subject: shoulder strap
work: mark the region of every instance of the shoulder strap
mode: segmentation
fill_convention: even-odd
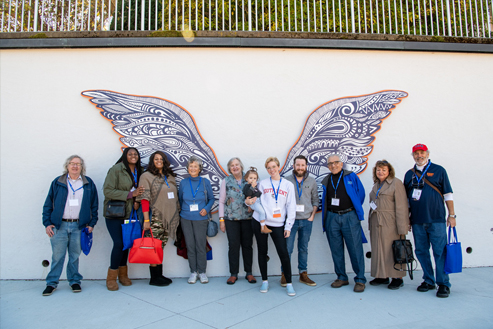
[[[426,178],[427,177],[423,177],[424,182],[427,184],[437,192],[439,193],[442,198],[443,200],[444,198],[442,194],[437,187],[430,183]],[[419,179],[421,176],[421,174],[417,173],[413,167],[412,169],[410,170],[418,176]]]
[[[161,190],[164,184],[160,184],[159,187],[158,191],[157,191],[155,200],[154,201],[150,206],[151,206],[151,210],[152,208],[156,202],[160,193]],[[162,177],[156,176],[154,179],[154,180],[158,179],[162,179],[164,182],[164,178]],[[152,184],[151,182],[151,186],[152,188]]]

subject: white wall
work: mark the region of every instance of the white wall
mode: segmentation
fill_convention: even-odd
[[[120,155],[121,144],[111,126],[79,92],[90,89],[106,89],[124,93],[161,97],[180,104],[193,115],[203,137],[214,149],[224,169],[229,158],[239,156],[245,164],[263,168],[263,161],[274,154],[282,161],[302,130],[306,117],[321,104],[339,97],[365,94],[387,89],[403,90],[410,94],[384,123],[376,136],[373,153],[369,157],[370,168],[377,159],[385,158],[393,164],[400,178],[412,166],[411,147],[418,142],[427,144],[431,151],[431,160],[447,169],[454,191],[459,237],[463,248],[472,247],[472,254],[464,253],[464,266],[493,266],[493,259],[490,253],[493,237],[489,199],[493,181],[490,171],[493,160],[493,115],[491,106],[493,61],[492,55],[472,54],[339,50],[134,48],[117,49],[0,50],[1,170],[1,205],[0,209],[1,239],[0,279],[44,279],[48,270],[40,265],[44,259],[51,261],[51,247],[41,222],[42,206],[51,181],[62,172],[62,165],[67,156],[77,153],[87,161],[87,173],[99,188],[101,205],[104,199],[101,189],[107,171]],[[89,256],[81,255],[81,273],[88,279],[105,278],[112,243],[100,210],[100,220],[95,229],[94,247]],[[334,272],[327,241],[321,230],[320,213],[316,218],[309,250],[309,273]],[[228,276],[227,245],[225,233],[209,240],[214,249],[214,260],[208,263],[207,273],[212,276]],[[188,275],[188,262],[176,256],[176,248],[170,243],[165,250],[165,274],[174,277]],[[269,274],[280,274],[279,261],[271,243]],[[131,265],[131,277],[148,277],[146,265]],[[371,168],[360,176],[368,192],[372,185]],[[293,268],[296,274],[297,257],[294,253]],[[366,265],[369,272],[371,262],[367,258]],[[255,273],[259,273],[255,255]],[[367,221],[362,224],[367,233]]]

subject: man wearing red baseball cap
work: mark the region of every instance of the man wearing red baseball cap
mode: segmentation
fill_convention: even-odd
[[[437,297],[445,298],[449,296],[451,287],[448,274],[444,272],[445,254],[445,248],[447,240],[446,226],[456,227],[456,216],[454,211],[453,194],[452,188],[446,171],[443,167],[433,163],[429,159],[429,150],[425,144],[417,144],[412,148],[415,165],[405,175],[404,181],[410,206],[411,222],[415,245],[415,253],[422,267],[424,280],[416,290],[424,292],[434,289],[438,285]],[[435,261],[435,276],[433,270],[430,254],[430,244],[431,244]],[[448,218],[445,211],[444,201],[448,212]]]

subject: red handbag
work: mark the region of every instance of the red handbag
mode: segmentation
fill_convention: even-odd
[[[144,230],[142,234],[142,238],[136,239],[134,241],[128,257],[129,263],[150,264],[162,264],[163,260],[163,254],[162,241],[153,237],[152,230],[150,230],[151,234],[151,237],[144,237]]]

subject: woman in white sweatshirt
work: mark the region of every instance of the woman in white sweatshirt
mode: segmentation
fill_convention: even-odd
[[[253,229],[257,241],[259,266],[263,281],[260,292],[266,293],[268,289],[267,262],[268,242],[268,236],[270,235],[274,243],[282,265],[287,284],[286,288],[288,296],[294,296],[295,292],[292,285],[290,260],[287,248],[286,239],[290,234],[291,228],[294,224],[296,212],[296,203],[294,185],[286,179],[281,178],[279,173],[280,169],[279,160],[275,157],[270,157],[265,161],[265,166],[271,178],[262,180],[259,184],[259,189],[262,194],[260,198],[266,214],[266,219],[265,223],[272,232],[269,234],[261,234],[260,215],[256,212],[252,213],[255,221],[252,221]],[[256,198],[252,198],[245,201],[248,206],[256,202]]]

